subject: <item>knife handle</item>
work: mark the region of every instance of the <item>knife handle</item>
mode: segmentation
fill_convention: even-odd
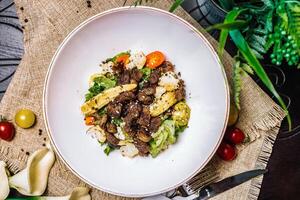
[[[212,189],[210,186],[206,186],[202,188],[201,188],[198,194],[199,194],[199,196],[193,200],[206,200],[210,198],[211,197]]]

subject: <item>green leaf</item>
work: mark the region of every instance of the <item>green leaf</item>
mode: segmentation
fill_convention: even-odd
[[[185,1],[183,0],[175,0],[175,1],[172,5],[169,10],[169,12],[173,12]]]
[[[94,79],[94,83],[92,87],[90,87],[88,91],[89,91],[85,96],[86,101],[88,101],[92,98],[100,93],[105,90],[113,87],[117,84],[116,83],[115,77],[112,77],[108,78],[104,76],[101,76]]]
[[[260,60],[264,58],[262,54],[261,56],[261,53],[260,53],[254,49],[253,48],[251,49],[253,53],[256,57],[256,58],[260,59]]]
[[[234,64],[233,73],[233,84],[234,98],[235,104],[238,110],[240,110],[240,100],[239,96],[240,98],[241,86],[241,74],[240,61],[236,61]]]
[[[135,6],[141,5],[143,2],[143,0],[137,0],[132,4]],[[148,0],[144,0],[146,4],[148,1]],[[126,1],[125,2],[126,4]]]
[[[261,0],[264,4],[264,5],[268,7],[273,8],[275,7],[274,2],[273,0]]]
[[[221,23],[213,25],[207,28],[206,27],[206,31],[210,31],[216,29],[221,29],[219,30],[226,29],[232,30],[235,29],[240,29],[244,27],[248,24],[248,22],[244,20],[237,20],[233,22],[231,22]]]
[[[232,10],[232,9],[234,6],[234,1],[232,0],[219,0],[219,3],[221,7],[227,11]]]
[[[249,46],[254,50],[260,54],[264,54],[266,53],[265,46],[262,46],[259,42],[255,41],[251,41],[253,42],[248,42]]]
[[[255,29],[254,28],[253,33],[256,35],[260,35],[264,36],[268,34],[268,33],[265,29],[259,28]]]
[[[109,145],[108,144],[104,150],[104,153],[108,156],[110,153],[111,152],[115,149],[111,146]]]
[[[252,69],[248,64],[242,63],[241,67],[242,67],[243,70],[252,75],[254,75],[254,71]]]
[[[256,74],[268,89],[274,96],[278,101],[281,106],[285,111],[287,115],[288,125],[289,123],[289,128],[291,131],[291,119],[288,111],[286,106],[284,102],[280,96],[277,92],[268,76],[258,60],[253,53],[250,48],[240,31],[236,30],[231,30],[229,33],[233,41],[240,51],[247,62],[252,68],[255,72]]]
[[[114,118],[110,121],[117,126],[120,126],[123,121],[121,118]]]
[[[300,4],[291,3],[287,5],[287,10],[286,10],[288,18],[288,31],[289,33],[293,38],[296,42],[298,47],[298,53],[300,56]]]
[[[219,45],[218,52],[220,56],[223,55],[224,49],[227,39],[229,32],[229,30],[227,29],[223,29],[220,34],[219,41]],[[232,22],[238,17],[241,12],[246,11],[243,9],[238,9],[236,8],[234,9],[228,13],[224,21],[225,24],[228,23]]]
[[[273,11],[271,12],[269,12],[266,17],[265,22],[265,28],[268,32],[272,32],[273,28]]]
[[[104,107],[100,109],[97,113],[101,116],[107,113],[107,111],[106,107]]]

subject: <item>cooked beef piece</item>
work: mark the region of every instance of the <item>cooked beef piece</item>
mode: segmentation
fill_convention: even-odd
[[[155,84],[158,83],[160,77],[160,73],[159,70],[156,70],[154,71],[150,74],[149,81],[151,84]]]
[[[148,127],[150,123],[151,117],[149,108],[144,106],[141,114],[140,117],[137,121],[138,124],[143,127]]]
[[[180,101],[184,99],[185,97],[185,92],[184,88],[180,88],[176,90],[175,93],[175,97],[177,101]]]
[[[105,125],[108,119],[108,115],[106,114],[104,114],[100,116],[99,122],[99,126],[104,129],[105,127]]]
[[[113,65],[112,69],[114,73],[119,74],[123,72],[124,68],[124,64],[121,62],[118,63],[114,65]]]
[[[173,71],[172,72],[174,71],[174,66],[171,62],[167,61],[163,62],[164,63],[160,66],[161,68],[163,73],[165,73],[169,71]]]
[[[115,101],[120,103],[124,103],[125,101],[129,101],[135,99],[136,97],[136,95],[131,91],[127,91],[129,92],[124,92],[120,94],[120,95],[116,97]]]
[[[132,118],[133,119],[137,119],[139,116],[142,110],[142,105],[137,102],[132,102],[134,101],[130,102],[128,106],[127,111],[128,112],[126,117]]]
[[[129,123],[125,123],[124,130],[128,135],[128,136],[133,137],[137,134],[136,133],[135,127],[131,122]]]
[[[182,80],[180,80],[179,85],[179,86],[175,92],[175,97],[177,101],[180,101],[184,99],[186,94],[184,85],[184,81]]]
[[[137,138],[134,139],[134,144],[137,149],[139,150],[139,154],[142,156],[146,156],[148,153],[150,149],[149,145],[148,144],[148,143],[142,141]]]
[[[137,128],[138,124],[137,124],[136,120],[139,116],[142,110],[142,106],[137,102],[131,102],[126,106],[127,108],[127,114],[124,118],[125,125],[124,128],[125,132],[130,136],[133,137],[136,133]]]
[[[144,88],[140,91],[143,92],[147,95],[149,96],[150,95],[154,95],[156,91],[155,87],[146,87],[148,88]]]
[[[130,80],[130,84],[138,84],[138,82],[136,80],[132,79]]]
[[[109,122],[106,124],[106,128],[107,132],[112,133],[117,133],[117,126],[116,125]]]
[[[155,86],[147,86],[149,87],[144,87],[138,94],[138,100],[143,103],[143,104],[148,105],[152,103],[154,99],[154,95],[156,91]]]
[[[126,124],[132,125],[131,124],[133,120],[134,119],[132,115],[128,115],[128,112],[126,116],[125,115],[123,119],[125,123]]]
[[[149,127],[149,131],[153,133],[155,133],[159,128],[161,124],[161,118],[159,117],[153,117],[151,120]]]
[[[165,115],[169,117],[173,116],[172,115],[173,110],[173,106],[171,107],[166,111],[165,111],[164,115]]]
[[[141,88],[146,88],[151,86],[150,82],[148,81],[147,81],[143,83],[143,87]]]
[[[138,100],[143,103],[143,104],[148,105],[152,103],[154,98],[153,95],[147,95],[145,91],[140,91],[138,94]]]
[[[107,107],[107,114],[111,117],[119,118],[121,116],[122,108],[122,104],[120,103],[112,102],[108,104]]]
[[[113,146],[116,147],[118,146],[120,140],[113,135],[113,134],[106,132],[106,138],[108,143]]]
[[[152,138],[149,132],[148,133],[145,129],[141,128],[137,131],[136,137],[140,140],[144,142],[149,142]]]
[[[140,82],[141,78],[142,80],[143,74],[140,70],[136,69],[138,68],[133,68],[135,69],[132,69],[131,74],[131,79],[135,80],[136,82]]]
[[[124,70],[120,75],[118,79],[118,85],[120,85],[129,84],[130,82],[130,71],[126,70]]]

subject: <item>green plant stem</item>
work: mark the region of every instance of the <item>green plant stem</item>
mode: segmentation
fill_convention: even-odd
[[[235,29],[239,29],[245,27],[248,23],[247,21],[243,20],[237,20],[233,22],[226,22],[213,25],[207,28],[206,27],[206,31],[210,31],[216,29],[221,29],[219,30],[226,29],[231,30]]]
[[[231,10],[234,6],[234,1],[232,0],[218,0],[219,3],[221,7],[227,11]]]
[[[277,92],[268,76],[258,60],[252,52],[246,41],[239,30],[231,30],[229,33],[233,41],[240,51],[245,59],[251,67],[252,67],[256,74],[261,80],[264,84],[275,97],[278,101],[281,106],[285,111],[287,115],[287,119],[289,127],[289,130],[291,130],[292,124],[290,116],[287,108],[284,102],[280,96]]]
[[[221,56],[223,55],[225,46],[229,32],[229,30],[227,29],[222,29],[220,35],[219,39],[219,43],[218,52],[219,56]],[[234,9],[228,13],[224,21],[224,23],[230,23],[234,22],[234,21],[239,15],[241,13],[246,10],[243,9]]]
[[[183,0],[175,0],[175,1],[172,5],[169,10],[169,12],[173,12],[185,1]]]

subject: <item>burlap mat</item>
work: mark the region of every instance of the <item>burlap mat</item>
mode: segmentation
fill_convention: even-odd
[[[21,63],[0,105],[0,113],[13,120],[16,110],[23,108],[28,108],[33,110],[37,116],[37,123],[34,128],[26,130],[17,128],[17,133],[15,139],[11,142],[0,141],[0,160],[4,160],[8,162],[10,170],[15,172],[23,167],[29,154],[43,146],[48,139],[44,127],[42,116],[42,92],[44,79],[48,66],[55,51],[66,35],[84,20],[98,13],[111,8],[122,6],[124,1],[120,0],[102,1],[104,0],[92,0],[90,8],[85,0],[15,0],[18,13],[21,22],[24,27],[24,37],[25,53]],[[216,158],[212,164],[217,166],[221,178],[233,174],[258,167],[265,167],[272,150],[273,143],[278,132],[278,128],[284,116],[284,112],[256,85],[250,77],[246,76],[243,79],[243,86],[241,96],[241,104],[242,110],[239,121],[238,126],[251,136],[254,141],[247,146],[243,147],[235,161],[227,163],[220,161]],[[47,193],[51,195],[61,195],[69,193],[73,187],[84,184],[77,178],[58,160],[51,171]],[[226,192],[216,197],[216,199],[256,199],[259,193],[262,178],[256,178],[232,190]],[[125,199],[110,195],[94,189],[92,192],[93,199]],[[231,85],[231,73],[232,59],[227,53],[223,59],[228,78]],[[178,9],[176,13],[204,32],[194,20],[185,13],[182,9]],[[170,0],[161,0],[151,5],[159,8],[168,9],[171,2]],[[211,38],[207,33],[204,33],[214,46],[216,47],[216,41]]]

